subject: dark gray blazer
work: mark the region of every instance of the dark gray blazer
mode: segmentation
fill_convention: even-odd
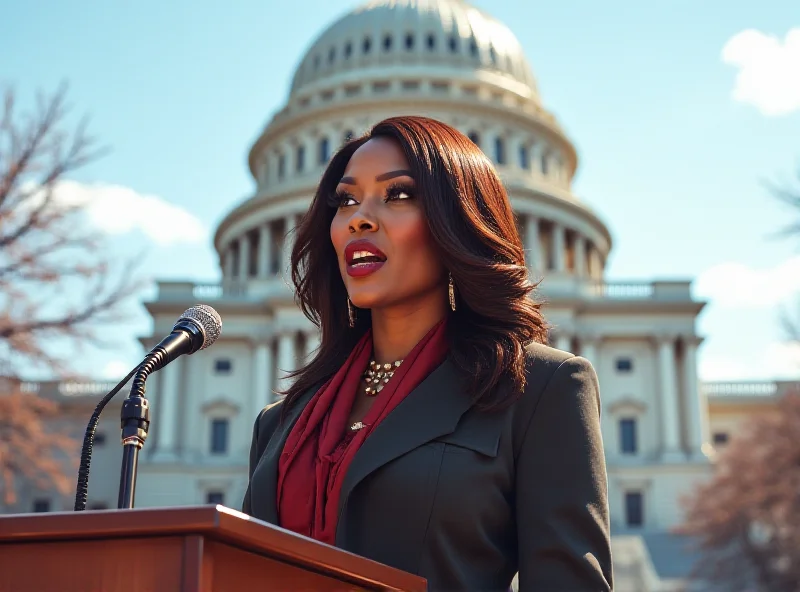
[[[600,406],[596,374],[588,361],[537,343],[528,346],[527,387],[521,399],[501,412],[481,412],[471,406],[469,395],[460,389],[455,367],[447,360],[424,381],[373,431],[353,460],[343,485],[335,546],[426,578],[432,591],[459,590],[506,591],[518,570],[520,592],[605,591],[612,589],[612,574],[606,472],[599,420]],[[276,493],[278,459],[291,428],[314,393],[309,390],[288,410],[287,421],[280,422],[281,402],[265,408],[256,420],[250,459],[250,480],[242,511],[266,522],[277,524]]]

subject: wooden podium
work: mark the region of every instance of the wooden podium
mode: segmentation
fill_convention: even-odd
[[[0,592],[204,592],[295,591],[348,591],[365,590],[426,591],[427,585],[424,579],[295,534],[222,506],[186,507],[0,516]]]

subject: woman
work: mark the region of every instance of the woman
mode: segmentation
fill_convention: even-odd
[[[520,591],[611,590],[612,584],[606,476],[600,429],[598,387],[595,373],[588,361],[545,346],[547,330],[528,279],[523,250],[507,195],[489,160],[466,136],[441,122],[421,117],[396,117],[377,124],[366,136],[347,143],[332,159],[298,231],[292,255],[292,276],[303,312],[321,328],[321,345],[313,360],[297,372],[284,400],[263,410],[256,421],[250,463],[250,481],[243,508],[246,513],[326,543],[427,578],[430,590],[507,590],[518,571]]]

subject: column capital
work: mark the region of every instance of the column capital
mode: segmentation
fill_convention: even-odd
[[[604,336],[598,333],[587,332],[589,333],[578,332],[577,335],[578,340],[583,344],[587,344],[595,347],[600,345],[604,339]]]
[[[681,340],[684,344],[688,346],[699,347],[703,342],[706,339],[697,335],[682,335]]]
[[[662,346],[670,344],[675,344],[679,338],[679,334],[674,332],[665,331],[657,333],[652,336],[653,341],[658,345]]]

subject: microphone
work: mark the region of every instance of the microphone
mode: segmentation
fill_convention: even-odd
[[[191,354],[211,346],[221,334],[222,323],[220,315],[212,307],[205,305],[195,305],[184,312],[173,327],[171,334],[165,338],[150,351],[139,368],[146,364],[151,364],[148,375],[162,368],[178,357],[185,354]]]
[[[221,334],[222,323],[220,315],[211,307],[206,305],[195,305],[185,311],[174,325],[171,333],[155,346],[136,367],[99,402],[90,419],[85,432],[81,455],[74,510],[79,511],[85,510],[88,493],[89,474],[94,436],[102,410],[130,379],[134,377],[130,393],[123,403],[121,415],[123,456],[118,508],[132,508],[138,461],[138,452],[144,444],[150,423],[148,401],[144,398],[146,378],[182,355],[189,355],[211,346]]]

